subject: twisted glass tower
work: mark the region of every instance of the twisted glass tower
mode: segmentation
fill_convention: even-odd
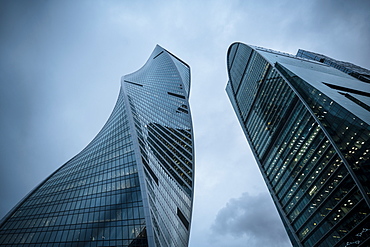
[[[290,238],[294,246],[352,246],[370,246],[370,84],[359,80],[341,71],[320,62],[301,58],[288,54],[234,42],[230,47],[227,56],[227,67],[229,75],[229,81],[226,88],[228,95],[266,183]]]
[[[52,174],[32,191],[6,215],[0,223],[0,246],[7,246],[187,246],[188,242],[192,212],[194,176],[194,156],[192,123],[188,99],[190,88],[190,69],[188,65],[160,46],[156,46],[148,61],[141,69],[122,78],[120,91],[116,105],[111,115],[102,129],[87,147]]]

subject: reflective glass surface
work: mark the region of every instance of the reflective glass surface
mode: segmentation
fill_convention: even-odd
[[[146,221],[144,215],[142,195],[138,175],[137,163],[135,157],[132,138],[128,124],[128,118],[126,108],[121,90],[116,106],[106,124],[100,132],[86,148],[56,171],[28,196],[20,205],[6,220],[1,226],[0,237],[0,243],[5,246],[9,245],[46,246],[58,246],[63,243],[92,246],[128,245],[135,241],[140,241],[142,246],[146,246]]]
[[[370,83],[370,70],[361,67],[348,62],[340,61],[334,59],[321,54],[316,53],[300,49],[299,49],[297,53],[297,57],[300,57],[309,59],[321,62],[344,72],[360,80],[365,82]]]
[[[286,54],[249,46],[236,42],[229,48],[228,61],[229,82],[227,88],[227,92],[268,187],[294,246],[359,246],[367,246],[370,240],[369,210],[369,165],[370,129],[368,123],[346,109],[318,89],[322,83],[317,88],[313,87],[325,70],[331,72],[325,79],[335,76],[341,76],[340,72],[332,72],[326,68],[308,72],[313,67],[312,63]],[[307,71],[314,82],[308,83],[298,76],[303,67]],[[239,55],[239,48],[241,54],[248,50],[247,55]],[[295,74],[290,68],[297,68]],[[362,108],[360,116],[364,116]],[[318,64],[314,66],[326,66]],[[366,115],[370,118],[370,112]]]
[[[147,212],[150,216],[152,227],[152,235],[157,246],[187,246],[190,228],[194,180],[194,157],[192,125],[190,109],[188,100],[190,88],[190,69],[184,62],[157,46],[146,64],[138,71],[123,77],[122,84],[126,91],[134,121],[144,173],[144,183],[147,191],[148,207]]]
[[[192,124],[188,100],[190,88],[190,67],[158,45],[147,62],[140,70],[122,78],[121,89],[115,108],[103,128],[87,147],[52,174],[19,203],[0,223],[0,246],[188,246],[193,197],[194,165],[194,157]]]

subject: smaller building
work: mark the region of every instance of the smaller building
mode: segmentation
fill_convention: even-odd
[[[367,74],[360,72],[359,66],[344,66],[347,64],[316,54],[300,50],[297,56],[235,42],[229,48],[227,54],[227,67],[229,78],[226,90],[265,181],[293,245],[298,246],[352,246],[370,246],[370,85],[367,81]]]

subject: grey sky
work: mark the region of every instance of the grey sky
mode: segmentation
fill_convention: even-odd
[[[370,2],[357,0],[315,1],[234,1],[230,0],[208,1],[117,1],[112,0],[80,1],[0,1],[0,107],[1,111],[0,138],[0,217],[6,214],[23,196],[65,162],[80,151],[96,135],[107,119],[117,99],[121,76],[138,70],[145,62],[157,43],[190,64],[192,79],[190,104],[192,109],[196,146],[196,188],[190,246],[264,246],[272,239],[278,239],[279,246],[290,246],[274,207],[224,90],[227,81],[226,52],[231,43],[237,41],[295,54],[299,47],[370,68]]]
[[[212,233],[215,235],[214,242],[222,241],[223,247],[228,245],[223,236],[228,235],[237,238],[245,237],[247,242],[249,242],[251,246],[255,245],[264,246],[287,246],[287,243],[285,231],[281,226],[281,222],[275,217],[265,217],[266,213],[275,212],[276,210],[268,193],[263,193],[251,196],[247,193],[243,193],[240,198],[236,199],[232,198],[226,205],[226,206],[219,211],[211,228]]]

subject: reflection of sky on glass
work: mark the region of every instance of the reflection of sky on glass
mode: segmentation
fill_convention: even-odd
[[[0,3],[0,77],[1,137],[0,196],[2,200],[0,206],[1,217],[34,187],[65,162],[80,151],[98,132],[110,114],[118,94],[121,76],[137,70],[145,61],[157,43],[161,45],[189,64],[191,68],[191,86],[190,101],[194,125],[196,153],[196,190],[190,246],[257,246],[289,246],[271,200],[246,142],[225,92],[227,79],[226,66],[226,50],[232,42],[239,41],[295,54],[299,48],[313,51],[370,68],[369,60],[370,22],[369,4],[364,1],[313,1],[306,3],[291,1],[208,1],[196,2],[182,1],[164,2],[144,1],[140,3],[113,0],[109,1],[46,1],[9,1]],[[258,231],[257,227],[265,227],[265,232]]]

